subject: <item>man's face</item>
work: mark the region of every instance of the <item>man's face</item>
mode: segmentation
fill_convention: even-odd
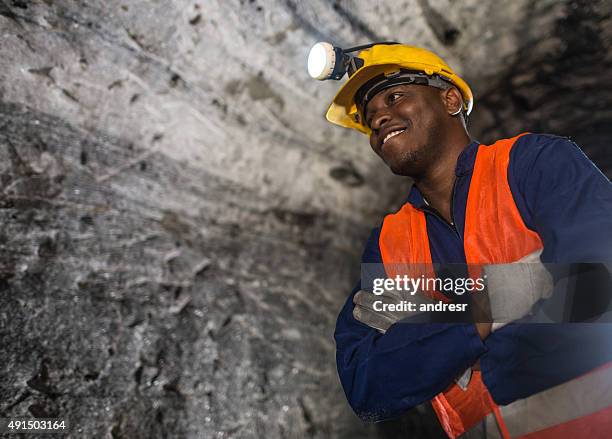
[[[380,92],[369,101],[365,110],[365,121],[371,129],[370,144],[372,148],[383,160],[395,174],[415,177],[419,177],[433,164],[441,146],[440,140],[443,136],[443,128],[447,112],[441,96],[442,91],[434,87],[410,84],[393,86]]]

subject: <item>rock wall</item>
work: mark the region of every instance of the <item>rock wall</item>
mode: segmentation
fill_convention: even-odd
[[[1,1],[0,6],[0,352],[0,416],[66,417],[74,427],[68,437],[149,438],[161,437],[320,438],[394,437],[399,431],[418,437],[437,437],[441,432],[424,406],[397,422],[367,427],[350,412],[337,380],[332,337],[336,314],[359,274],[359,253],[370,228],[402,201],[410,182],[391,175],[369,150],[365,137],[326,124],[322,114],[339,84],[314,82],[306,76],[305,62],[309,47],[320,39],[346,46],[374,40],[392,39],[432,48],[463,73],[477,94],[471,133],[484,142],[519,130],[548,131],[574,136],[605,170],[612,168],[606,141],[609,136],[610,68],[610,7],[604,2],[543,1],[534,6],[522,1],[485,3],[476,1],[334,2],[258,1]]]

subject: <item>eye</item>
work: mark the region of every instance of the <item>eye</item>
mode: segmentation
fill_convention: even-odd
[[[387,100],[388,104],[392,104],[398,100],[402,95],[402,93],[398,92],[392,92],[394,93],[390,93],[387,97]]]

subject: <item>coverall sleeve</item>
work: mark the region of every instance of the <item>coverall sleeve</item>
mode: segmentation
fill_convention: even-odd
[[[432,398],[451,384],[454,378],[471,366],[486,349],[472,324],[413,324],[401,323],[392,325],[384,335],[353,318],[353,296],[361,288],[359,283],[346,302],[338,317],[335,333],[337,366],[340,380],[350,405],[358,416],[364,421],[377,421],[399,416],[409,409]],[[361,262],[368,263],[381,263],[378,247],[379,229],[374,229],[368,241]]]
[[[612,184],[573,142],[565,138],[547,135],[526,135],[519,139],[512,150],[508,177],[513,196],[526,225],[540,235],[544,246],[541,259],[544,263],[612,262]],[[533,324],[529,317],[499,329],[484,340],[488,351],[480,359],[484,381],[497,404],[507,404],[562,383],[587,372],[612,359],[612,325],[600,323]]]

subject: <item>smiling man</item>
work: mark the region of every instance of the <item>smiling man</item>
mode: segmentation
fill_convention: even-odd
[[[448,117],[461,115],[463,104],[462,95],[456,87],[444,84],[442,90],[433,87],[410,84],[395,85],[381,91],[372,97],[367,83],[357,97],[367,127],[371,130],[370,145],[395,174],[412,177],[418,184],[419,189],[432,208],[436,209],[450,224],[450,194],[455,178],[453,171],[459,155],[470,141],[466,128],[464,117]]]
[[[442,59],[427,50],[398,44],[381,43],[367,47],[351,58],[336,49],[325,49],[348,66],[349,79],[336,95],[326,115],[330,122],[368,134],[371,147],[395,174],[411,177],[415,181],[404,205],[398,212],[386,216],[368,239],[362,259],[363,264],[386,264],[404,264],[412,266],[455,263],[499,266],[531,261],[529,268],[513,272],[517,287],[499,303],[519,302],[519,309],[528,309],[545,296],[542,262],[557,263],[612,262],[612,184],[571,140],[559,136],[526,133],[485,146],[470,138],[465,123],[474,100],[470,88]],[[471,434],[479,428],[489,437],[602,437],[612,430],[612,332],[607,324],[542,325],[521,314],[519,320],[495,326],[490,320],[461,323],[406,323],[401,315],[376,311],[369,286],[358,284],[339,314],[335,335],[338,373],[350,405],[365,420],[381,420],[398,416],[414,406],[430,400],[442,426],[449,437]],[[336,66],[328,69],[339,80]]]

